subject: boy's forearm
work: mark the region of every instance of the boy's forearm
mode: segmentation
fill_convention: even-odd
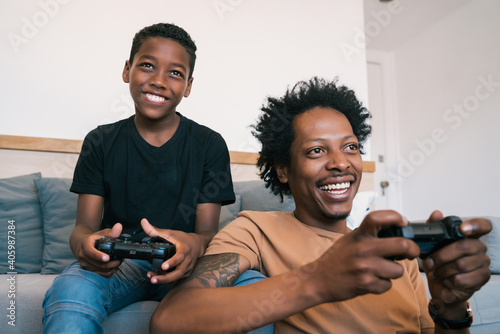
[[[221,203],[201,203],[197,205],[196,218],[194,233],[198,236],[201,247],[201,253],[199,256],[203,255],[210,242],[215,235],[218,231]]]
[[[199,257],[203,256],[204,253],[210,242],[215,235],[217,233],[215,232],[206,231],[206,232],[195,233],[198,237],[201,245],[202,250],[200,255],[199,256]]]

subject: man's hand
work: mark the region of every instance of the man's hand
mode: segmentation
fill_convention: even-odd
[[[368,214],[359,228],[341,238],[316,261],[310,264],[311,268],[317,268],[311,276],[315,284],[319,289],[318,294],[322,302],[329,302],[345,300],[369,293],[380,294],[390,289],[392,285],[391,280],[401,277],[404,269],[400,264],[386,258],[393,256],[412,259],[419,255],[418,245],[411,240],[403,238],[393,238],[381,239],[377,238],[378,232],[382,226],[387,225],[406,226],[408,222],[399,214],[393,211],[376,211]]]
[[[151,272],[147,273],[153,284],[160,283],[160,284],[171,283],[186,277],[191,273],[198,258],[202,256],[205,249],[199,236],[194,233],[188,233],[180,231],[167,229],[159,229],[153,226],[144,218],[141,223],[143,229],[149,236],[162,238],[175,245],[176,249],[176,254],[161,265],[161,269],[164,271],[161,275]],[[164,273],[169,270],[169,272]]]
[[[486,253],[486,247],[484,243],[479,240],[480,237],[490,232],[492,228],[491,222],[485,219],[477,218],[463,222],[460,226],[460,231],[467,238],[452,243],[432,254],[422,262],[425,271],[428,279],[429,287],[434,303],[439,303],[442,308],[441,315],[449,314],[449,319],[453,319],[453,315],[450,312],[455,308],[459,309],[462,314],[458,317],[463,317],[463,313],[465,302],[489,280],[491,274],[489,270],[490,260]],[[443,214],[438,211],[434,211],[427,222],[434,222],[443,218]]]
[[[75,254],[80,263],[80,264],[83,269],[95,272],[105,277],[110,277],[117,271],[119,266],[123,260],[122,259],[110,261],[109,255],[99,251],[95,247],[96,240],[103,238],[108,238],[115,239],[119,237],[122,231],[122,225],[118,223],[113,226],[113,229],[104,229],[89,235],[85,238],[83,240]]]

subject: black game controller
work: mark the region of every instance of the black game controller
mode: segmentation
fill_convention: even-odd
[[[117,239],[103,238],[96,240],[95,246],[97,250],[110,255],[110,260],[113,260],[121,258],[142,259],[147,260],[152,263],[152,267],[157,272],[162,263],[173,256],[176,251],[175,245],[172,244],[164,239],[158,238],[147,237],[140,242],[131,241],[131,236],[124,234]]]
[[[460,232],[459,227],[462,221],[459,217],[453,216],[449,216],[440,221],[432,223],[411,223],[404,227],[388,226],[383,227],[378,234],[378,237],[403,237],[414,240],[419,246],[421,251],[420,258],[424,259],[432,253],[449,244],[455,241],[460,240],[466,237]]]

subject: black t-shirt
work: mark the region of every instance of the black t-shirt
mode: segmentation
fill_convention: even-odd
[[[147,218],[152,225],[162,228],[193,232],[196,214],[197,203],[216,203],[229,204],[235,201],[231,175],[228,149],[224,140],[218,133],[179,114],[181,118],[178,128],[172,138],[161,147],[152,146],[141,137],[134,124],[134,116],[111,124],[100,126],[89,133],[86,137],[75,169],[73,181],[70,192],[92,194],[104,197],[104,210],[101,228],[110,228],[117,222],[123,223],[123,233],[134,235],[136,240],[144,237],[140,224],[141,218]]]

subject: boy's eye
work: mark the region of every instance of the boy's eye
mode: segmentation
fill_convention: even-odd
[[[183,77],[183,73],[179,71],[175,70],[174,70],[170,72],[172,75],[176,76]]]
[[[150,69],[153,69],[154,67],[152,64],[148,63],[143,63],[138,66],[143,67]]]

